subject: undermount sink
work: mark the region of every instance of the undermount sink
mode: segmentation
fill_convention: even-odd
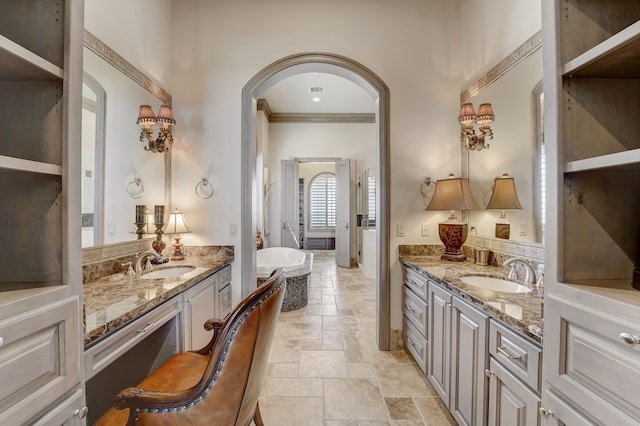
[[[494,291],[509,293],[518,293],[523,294],[528,293],[532,290],[528,287],[511,281],[487,276],[467,276],[459,278],[465,283],[477,287]]]
[[[193,266],[175,266],[173,267],[167,267],[159,269],[144,273],[139,277],[146,279],[174,278],[179,277],[194,270],[196,268]]]

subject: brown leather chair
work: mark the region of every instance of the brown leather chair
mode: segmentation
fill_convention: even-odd
[[[285,278],[282,269],[273,272],[270,278],[239,304],[226,321],[210,320],[204,326],[215,333],[208,345],[198,351],[179,353],[173,356],[137,386],[123,390],[114,397],[114,406],[98,420],[97,425],[212,425],[220,426],[233,425],[249,425],[253,419],[257,426],[263,425],[258,405],[258,399],[271,344],[280,312],[285,289]]]

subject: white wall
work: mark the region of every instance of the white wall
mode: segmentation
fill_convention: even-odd
[[[483,75],[533,35],[541,29],[541,0],[461,0],[461,22],[462,42],[458,47],[463,54],[462,65],[463,78],[465,82],[475,81],[479,77]]]
[[[150,77],[155,80],[166,90],[171,93],[170,77],[169,79],[171,56],[171,39],[173,35],[171,19],[171,8],[172,0],[85,0],[85,20],[84,25],[86,29],[105,43],[134,66],[144,72]]]
[[[450,48],[459,44],[459,1],[441,0],[426,2],[422,0],[373,1],[365,0],[311,2],[295,0],[273,0],[268,2],[253,0],[222,1],[200,0],[181,0],[173,3],[173,27],[181,29],[173,32],[172,75],[175,114],[180,124],[175,128],[178,140],[174,147],[173,199],[189,216],[197,232],[189,235],[189,243],[232,244],[240,254],[240,237],[228,235],[231,223],[239,226],[241,213],[241,92],[244,85],[261,70],[274,61],[295,53],[320,51],[341,54],[361,63],[378,75],[390,88],[391,110],[391,224],[404,223],[407,231],[406,238],[391,238],[392,268],[392,328],[401,329],[402,315],[400,311],[401,285],[400,267],[396,257],[398,243],[438,243],[438,237],[420,238],[420,223],[434,214],[425,213],[419,189],[423,176],[444,177],[451,171],[459,172],[460,164],[457,117],[459,107],[458,96],[462,80],[457,50]],[[206,171],[211,171],[212,180],[217,182],[217,194],[205,204],[193,198],[191,189]],[[234,262],[234,301],[239,301],[241,261]]]

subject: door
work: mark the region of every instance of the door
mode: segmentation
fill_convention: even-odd
[[[298,241],[299,229],[299,203],[298,178],[299,164],[297,161],[281,160],[281,185],[282,189],[281,196],[281,214],[282,218],[281,241],[281,246],[299,249]]]
[[[350,189],[350,159],[337,161],[335,166],[336,182],[336,241],[335,245],[336,249],[336,265],[343,267],[351,268],[350,243],[351,236],[350,227],[350,200],[351,196]]]

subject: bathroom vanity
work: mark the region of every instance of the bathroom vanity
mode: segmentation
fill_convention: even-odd
[[[199,349],[211,339],[211,332],[204,330],[204,321],[213,318],[224,319],[231,311],[231,268],[232,256],[198,256],[156,267],[151,273],[161,276],[156,278],[147,278],[143,275],[130,278],[121,272],[84,285],[84,361],[89,424],[111,406],[112,396],[122,389],[139,382],[175,353],[185,350]]]
[[[402,256],[404,288],[404,343],[458,423],[467,425],[517,425],[539,425],[542,360],[542,298],[534,293],[499,292],[465,283],[462,279],[470,276],[481,277],[506,278],[506,268],[494,266],[479,266],[469,262],[454,263],[441,260],[434,256]],[[516,287],[512,291],[523,291]]]

